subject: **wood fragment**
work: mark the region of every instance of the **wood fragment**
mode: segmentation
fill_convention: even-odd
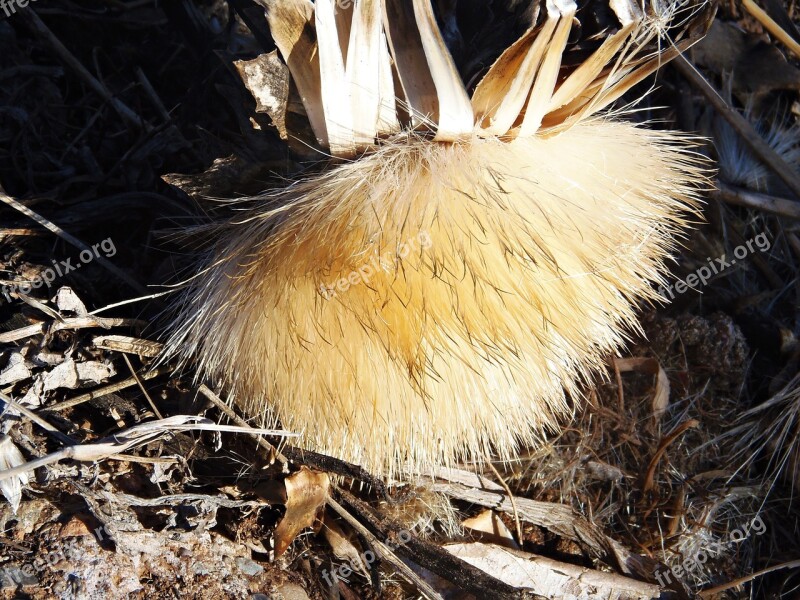
[[[132,354],[147,358],[154,358],[159,355],[163,346],[161,343],[143,339],[120,335],[103,335],[94,337],[92,341],[93,346],[97,348],[116,352]]]
[[[4,333],[0,333],[0,343],[10,343],[44,333],[51,333],[64,330],[73,330],[97,327],[107,329],[114,327],[142,327],[147,324],[137,319],[117,318],[108,318],[89,316],[83,317],[66,318],[61,321],[39,323]]]
[[[477,598],[492,600],[524,599],[529,600],[543,598],[524,589],[519,589],[507,584],[455,557],[437,545],[419,538],[386,519],[379,519],[368,505],[343,489],[337,489],[336,493],[345,509],[356,514],[363,520],[366,527],[378,538],[393,541],[408,540],[395,546],[395,552],[446,579],[459,585],[462,590],[475,594]]]
[[[772,213],[784,217],[800,220],[800,202],[790,200],[782,198],[735,187],[718,180],[716,184],[716,189],[710,193],[711,197],[717,200],[753,209]]]

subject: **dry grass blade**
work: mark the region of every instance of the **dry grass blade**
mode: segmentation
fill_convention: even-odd
[[[558,15],[548,15],[542,27],[528,32],[501,55],[478,85],[473,96],[473,106],[479,120],[483,125],[485,134],[501,136],[508,132],[518,118],[527,100],[543,57],[558,22]]]
[[[278,48],[287,64],[300,94],[312,128],[319,144],[326,148],[329,144],[325,113],[322,104],[322,94],[320,78],[320,64],[316,39],[312,35],[312,25],[314,14],[314,4],[308,0],[258,0],[265,8],[272,35]]]
[[[702,591],[698,594],[699,598],[705,599],[707,598],[711,599],[718,598],[721,593],[744,584],[758,578],[775,571],[786,569],[796,569],[800,568],[800,559],[783,563],[766,568],[746,576],[738,578],[732,581]]]
[[[559,21],[552,38],[548,44],[533,86],[519,133],[520,136],[529,136],[538,131],[553,95],[558,76],[563,54],[572,26],[572,21],[577,9],[576,4],[570,0],[565,0],[562,4],[557,2],[556,6],[559,13]],[[549,19],[553,15],[548,15]]]
[[[351,100],[350,89],[340,46],[335,15],[335,4],[333,0],[318,0],[315,4],[315,28],[318,47],[322,104],[325,118],[329,149],[336,156],[348,157],[354,155],[356,148],[354,137],[353,124],[354,115]]]
[[[289,436],[296,435],[278,430],[259,429],[255,430],[239,427],[219,425],[208,419],[191,415],[176,415],[161,420],[144,423],[91,443],[72,445],[20,466],[0,472],[0,480],[7,479],[57,462],[64,459],[70,459],[82,462],[96,462],[123,453],[132,448],[150,443],[171,432],[178,431],[209,431],[238,433],[251,432],[266,435]]]
[[[436,87],[428,65],[411,3],[406,0],[384,0],[384,27],[391,52],[413,127],[422,127],[438,121],[439,107]]]
[[[695,419],[691,419],[679,425],[662,440],[650,461],[646,470],[643,474],[641,488],[643,492],[649,492],[654,488],[655,484],[654,478],[659,462],[664,455],[668,447],[684,433],[689,429],[698,427],[701,423]]]
[[[457,69],[440,33],[430,0],[413,0],[413,8],[424,52],[437,93],[439,110],[435,141],[453,141],[472,133],[473,129],[473,114],[470,101]]]

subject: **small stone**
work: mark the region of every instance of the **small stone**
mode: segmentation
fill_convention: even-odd
[[[294,584],[289,583],[279,586],[273,596],[274,599],[287,600],[310,600],[309,596],[301,586]]]
[[[236,563],[237,567],[245,574],[249,576],[255,576],[260,574],[265,570],[254,561],[250,559],[246,558],[237,558]]]

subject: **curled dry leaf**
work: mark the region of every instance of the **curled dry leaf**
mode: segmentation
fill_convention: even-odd
[[[100,383],[114,375],[115,371],[112,365],[96,361],[76,362],[72,359],[68,360],[52,369],[44,378],[44,391],[62,388],[74,389],[86,383]]]
[[[80,317],[84,317],[88,315],[87,309],[84,304],[73,290],[70,287],[64,286],[59,288],[54,299],[56,305],[60,313],[68,312]]]
[[[651,374],[656,376],[655,391],[652,402],[653,415],[654,419],[659,420],[669,405],[670,385],[667,375],[663,368],[657,360],[653,358],[615,358],[614,362],[620,372],[628,372],[633,371]]]
[[[369,573],[361,558],[361,554],[342,529],[337,522],[330,518],[326,517],[323,524],[323,533],[331,548],[335,556],[339,559],[348,563],[357,569],[365,578],[369,579]]]
[[[330,486],[330,479],[326,473],[317,472],[302,466],[301,470],[291,475],[284,481],[286,488],[286,513],[274,531],[275,551],[276,556],[282,555],[300,532],[307,527],[316,526],[319,521],[327,499]]]
[[[233,61],[235,66],[243,82],[257,102],[256,111],[267,114],[277,129],[282,140],[288,139],[285,121],[290,89],[289,78],[289,69],[278,56],[277,51],[273,51],[267,54],[263,54],[252,60]]]
[[[21,473],[14,477],[0,481],[0,491],[10,504],[15,515],[20,505],[22,487],[28,484],[28,477],[26,473]],[[25,460],[11,438],[3,435],[0,439],[0,470],[4,470],[16,467],[25,463]]]
[[[495,511],[486,509],[474,517],[464,520],[462,525],[472,533],[477,534],[478,538],[482,540],[494,543],[498,545],[513,548],[519,548],[511,532]]]

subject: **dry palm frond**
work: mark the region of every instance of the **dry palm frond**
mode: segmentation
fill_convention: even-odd
[[[704,170],[685,135],[650,131],[597,114],[690,41],[670,44],[663,32],[686,31],[681,19],[700,10],[695,3],[612,4],[619,26],[581,63],[562,64],[577,7],[572,1],[548,2],[540,21],[497,59],[470,98],[443,41],[430,0],[362,0],[346,13],[329,0],[265,1],[272,33],[295,81],[320,146],[341,158],[361,157],[257,200],[245,217],[220,227],[217,244],[204,272],[194,279],[173,329],[167,354],[197,358],[199,371],[226,385],[246,412],[304,433],[303,444],[389,474],[491,453],[510,458],[521,444],[533,444],[569,410],[567,394],[580,398],[580,386],[636,326],[636,301],[657,298],[650,285],[661,280],[664,261],[695,205]]]

